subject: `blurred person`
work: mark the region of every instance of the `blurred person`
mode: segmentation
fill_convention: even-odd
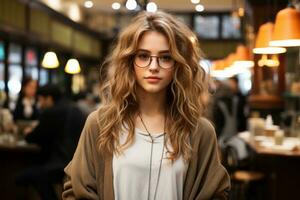
[[[64,186],[63,199],[100,199],[111,200],[115,199],[130,200],[152,199],[177,200],[228,199],[228,191],[230,186],[229,177],[225,169],[221,164],[219,159],[216,139],[213,127],[203,116],[204,108],[203,93],[207,91],[206,87],[205,72],[199,65],[200,51],[196,37],[188,27],[170,15],[163,12],[150,13],[142,11],[120,35],[117,45],[106,63],[109,70],[107,81],[102,84],[101,96],[101,104],[98,110],[89,115],[76,150],[72,160],[65,169],[66,179]]]
[[[222,82],[219,86],[216,92],[215,97],[213,109],[213,120],[215,127],[219,143],[222,149],[223,148],[227,140],[232,137],[236,135],[237,133],[246,129],[246,118],[244,113],[245,99],[242,95],[238,87],[237,77],[232,77],[227,80]]]
[[[90,94],[86,92],[79,92],[78,94],[74,95],[73,99],[76,103],[77,105],[81,110],[83,112],[87,115],[91,113],[91,112],[96,110],[97,108],[97,103],[95,99],[92,94]]]
[[[30,77],[25,77],[22,82],[22,86],[16,105],[15,109],[13,112],[14,121],[23,120],[36,120],[38,117],[38,111],[36,103],[36,99],[37,81],[33,79]]]
[[[237,117],[238,121],[237,126],[237,130],[238,132],[245,131],[247,127],[247,118],[246,120],[248,110],[246,96],[242,94],[242,93],[239,86],[239,80],[237,76],[233,76],[228,79],[228,84],[232,91],[233,95],[234,98],[235,96],[238,100],[237,107]]]
[[[41,109],[41,113],[38,119],[39,122],[35,128],[29,127],[24,131],[26,141],[30,143],[34,143],[40,146],[41,150],[39,162],[34,166],[27,169],[17,177],[17,183],[25,185],[33,185],[37,190],[43,200],[58,199],[53,188],[53,183],[61,183],[64,175],[63,169],[71,159],[77,145],[78,140],[84,124],[86,116],[73,104],[69,101],[63,98],[63,94],[57,85],[45,85],[38,89],[38,102]]]

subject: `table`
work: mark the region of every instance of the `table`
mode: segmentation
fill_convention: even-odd
[[[0,143],[0,189],[0,195],[1,199],[9,200],[24,199],[32,199],[32,197],[28,194],[28,190],[24,188],[19,187],[15,184],[15,178],[17,174],[27,167],[34,163],[34,161],[37,157],[38,153],[40,152],[40,148],[34,144],[28,144],[23,141],[19,141],[15,143]]]
[[[238,137],[244,140],[256,153],[255,160],[254,164],[257,169],[263,172],[267,175],[268,193],[268,199],[275,200],[298,199],[300,198],[299,190],[300,186],[300,157],[299,138],[285,138],[283,144],[290,144],[280,147],[280,145],[274,145],[274,140],[272,137],[260,136],[256,136],[251,138],[249,132],[243,132],[238,134]]]

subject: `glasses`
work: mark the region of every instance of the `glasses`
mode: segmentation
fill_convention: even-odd
[[[137,53],[134,57],[134,61],[135,65],[141,68],[145,68],[149,66],[154,58],[156,58],[156,60],[159,66],[160,67],[164,69],[168,69],[173,67],[175,63],[175,60],[169,55],[162,55],[156,56],[150,55],[146,53]]]

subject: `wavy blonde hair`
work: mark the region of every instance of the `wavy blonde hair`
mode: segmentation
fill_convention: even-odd
[[[174,77],[167,90],[166,121],[166,132],[173,149],[169,155],[170,159],[174,160],[182,155],[185,160],[189,160],[191,154],[190,135],[195,129],[199,120],[203,113],[204,107],[201,96],[207,91],[205,73],[199,64],[201,56],[197,38],[187,26],[167,13],[161,12],[151,13],[143,12],[134,18],[131,24],[120,33],[116,46],[106,61],[104,65],[107,70],[107,77],[103,83],[100,94],[101,94],[102,104],[98,111],[98,124],[100,128],[100,132],[97,141],[100,152],[120,153],[125,148],[132,144],[134,136],[135,120],[139,111],[139,103],[137,98],[136,89],[137,83],[135,79],[133,64],[133,57],[135,54],[140,40],[144,33],[148,31],[156,31],[163,34],[168,40],[170,52],[176,63],[174,67]],[[126,143],[121,145],[119,141],[119,137],[120,133],[125,126],[129,134]]]

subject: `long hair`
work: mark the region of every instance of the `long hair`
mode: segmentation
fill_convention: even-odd
[[[199,64],[201,54],[196,36],[193,33],[187,26],[167,13],[161,12],[152,13],[142,12],[133,19],[132,23],[121,32],[115,48],[105,62],[107,77],[103,84],[100,92],[102,103],[98,111],[98,123],[100,131],[97,142],[100,152],[107,151],[111,153],[119,153],[133,142],[136,115],[139,111],[139,103],[137,98],[136,89],[137,83],[135,79],[133,64],[133,57],[136,52],[139,42],[144,33],[150,31],[156,31],[164,35],[168,41],[170,52],[176,63],[174,67],[174,75],[173,80],[168,87],[167,93],[166,118],[166,129],[167,136],[172,146],[172,151],[170,151],[169,158],[173,160],[182,155],[185,160],[189,160],[191,154],[190,135],[195,129],[199,120],[203,113],[204,107],[201,96],[206,90],[206,82],[205,73]],[[125,129],[129,132],[128,137],[124,145],[120,145],[119,140],[120,132]]]

